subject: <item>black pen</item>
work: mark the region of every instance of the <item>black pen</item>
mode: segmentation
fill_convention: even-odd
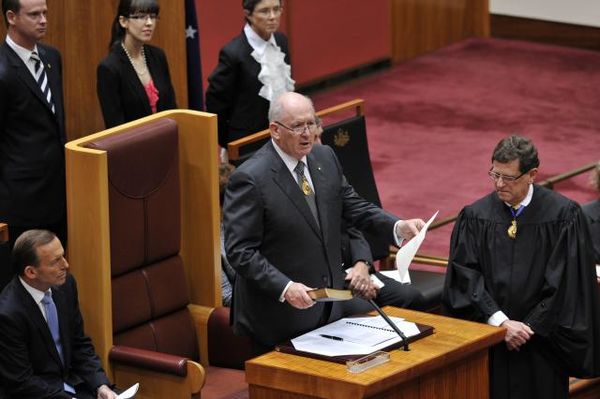
[[[324,334],[319,334],[321,337],[338,341],[343,341],[343,338],[341,337],[335,336]]]

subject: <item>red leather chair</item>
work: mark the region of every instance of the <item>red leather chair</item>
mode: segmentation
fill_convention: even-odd
[[[193,157],[205,155],[197,147],[210,144],[199,141],[206,115],[187,111],[169,111],[67,144],[68,193],[70,241],[69,254],[73,271],[79,281],[84,317],[99,352],[115,383],[124,387],[139,381],[141,386],[138,397],[175,398],[207,397],[217,398],[244,397],[247,391],[243,372],[229,367],[242,365],[248,350],[231,351],[235,348],[249,348],[249,341],[231,334],[227,309],[218,309],[220,298],[220,267],[218,227],[218,193],[215,167],[213,180],[210,170],[194,177],[199,162]],[[210,210],[204,217],[195,208]],[[207,165],[212,161],[207,153],[204,161]]]

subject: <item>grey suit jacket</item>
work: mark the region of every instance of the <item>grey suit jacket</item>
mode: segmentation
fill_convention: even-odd
[[[310,287],[325,287],[342,288],[344,283],[341,265],[341,224],[343,219],[388,241],[393,242],[393,225],[398,219],[358,196],[343,175],[341,167],[330,146],[315,146],[306,160],[314,186],[320,224],[319,228],[298,185],[269,140],[269,142],[232,174],[225,196],[224,219],[227,258],[237,272],[233,301],[233,326],[236,333],[250,336],[264,345],[271,346],[317,327],[327,309],[323,302],[301,311],[278,299],[289,281],[300,282]],[[341,305],[334,303],[328,318],[331,322],[341,316]]]

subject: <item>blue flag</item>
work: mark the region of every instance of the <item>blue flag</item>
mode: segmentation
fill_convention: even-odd
[[[203,86],[200,51],[200,45],[198,25],[195,0],[185,0],[185,11],[186,27],[185,31],[186,37],[187,63],[188,95],[188,105],[189,109],[202,111],[204,110],[203,93]]]

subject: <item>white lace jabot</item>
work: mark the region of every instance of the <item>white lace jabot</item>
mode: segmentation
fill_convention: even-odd
[[[295,81],[291,79],[291,67],[285,61],[285,55],[276,43],[274,34],[267,42],[255,33],[248,23],[243,29],[249,43],[254,50],[250,55],[262,66],[257,79],[263,84],[258,94],[269,101],[274,101],[277,97],[286,92],[294,90]]]

